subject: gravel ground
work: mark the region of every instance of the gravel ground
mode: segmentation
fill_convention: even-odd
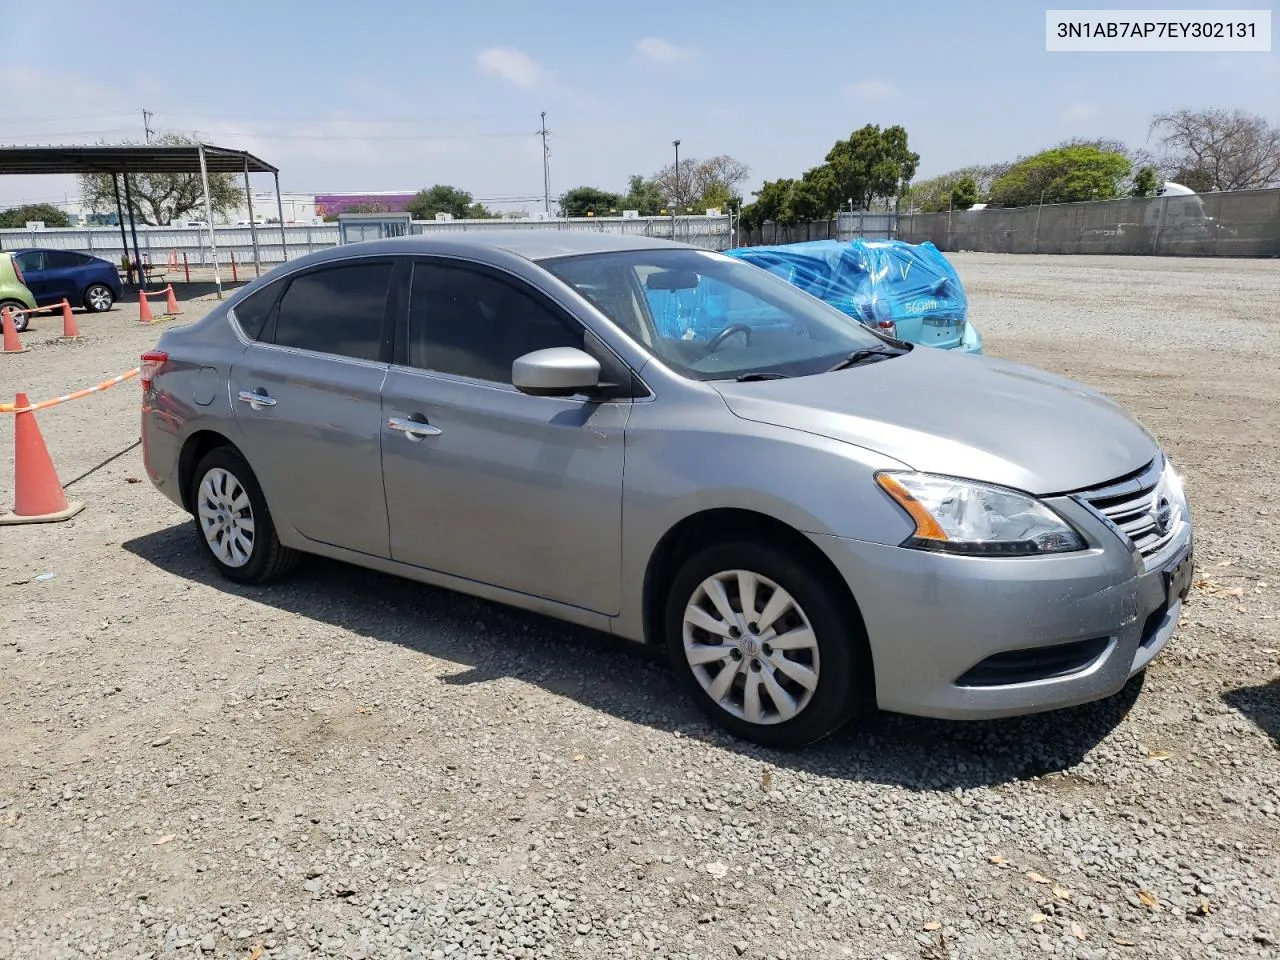
[[[317,560],[270,589],[231,587],[205,566],[184,517],[141,478],[135,382],[37,415],[64,482],[88,508],[67,524],[0,529],[0,957],[506,957],[1227,958],[1280,956],[1280,625],[1280,479],[1280,262],[956,255],[990,353],[1071,374],[1111,392],[1150,425],[1186,470],[1198,525],[1200,573],[1180,633],[1144,679],[1108,702],[1032,718],[967,725],[885,716],[800,754],[775,754],[722,737],[684,702],[665,664],[590,633],[394,578]],[[2,359],[5,387],[46,399],[126,370],[155,338],[127,308],[82,319],[83,345],[51,344],[52,322],[23,335],[32,352]],[[12,456],[12,420],[0,417],[0,449]],[[12,502],[11,470],[0,475],[0,504]]]

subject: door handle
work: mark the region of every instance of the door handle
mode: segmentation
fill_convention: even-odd
[[[274,406],[277,401],[263,393],[252,392],[248,391],[239,391],[238,398],[240,401],[248,403],[252,409],[256,411],[264,407]]]
[[[390,429],[404,432],[405,438],[416,443],[426,437],[440,435],[443,430],[426,422],[405,418],[390,418],[387,425]]]

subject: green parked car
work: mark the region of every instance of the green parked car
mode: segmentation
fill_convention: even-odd
[[[15,326],[18,332],[26,331],[29,321],[28,310],[34,310],[37,305],[35,298],[26,285],[21,271],[14,259],[13,253],[0,252],[0,310],[6,307],[10,309]]]

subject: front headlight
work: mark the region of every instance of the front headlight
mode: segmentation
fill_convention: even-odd
[[[1084,539],[1072,525],[1048,506],[1032,497],[1010,490],[976,482],[918,473],[881,472],[876,475],[877,484],[915,521],[916,529],[902,546],[944,552],[979,555],[1034,555],[1074,551],[1085,548]]]
[[[1165,491],[1184,516],[1189,516],[1190,511],[1182,474],[1176,467],[1172,460],[1166,456],[1165,461],[1166,467],[1164,477]]]

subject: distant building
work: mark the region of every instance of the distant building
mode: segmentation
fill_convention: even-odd
[[[313,198],[318,216],[335,216],[357,206],[369,208],[378,207],[377,211],[370,209],[368,212],[404,212],[415,196],[416,192],[386,192],[350,193],[341,193],[317,195]]]

